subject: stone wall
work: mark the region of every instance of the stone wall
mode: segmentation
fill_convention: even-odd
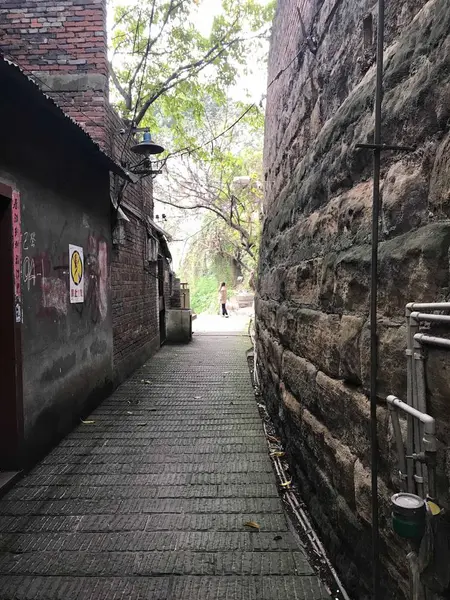
[[[270,51],[265,140],[265,208],[256,303],[260,376],[268,407],[280,429],[304,499],[344,581],[356,599],[370,598],[370,454],[368,389],[369,385],[369,337],[368,316],[372,182],[372,158],[369,152],[355,149],[355,144],[372,141],[375,74],[376,3],[365,0],[283,0],[277,7]],[[404,308],[408,301],[445,301],[449,295],[450,197],[449,189],[450,45],[450,6],[447,0],[393,0],[387,4],[383,120],[384,142],[416,147],[414,153],[383,153],[382,170],[383,209],[380,223],[379,332],[380,357],[379,384],[380,492],[383,598],[404,598],[408,586],[404,546],[390,531],[389,495],[398,489],[392,434],[383,399],[388,392],[406,397]],[[450,365],[444,354],[430,353],[427,363],[429,411],[438,418],[438,434],[443,447],[449,446],[448,382],[443,374]],[[445,451],[440,449],[439,479],[441,503],[449,504]]]

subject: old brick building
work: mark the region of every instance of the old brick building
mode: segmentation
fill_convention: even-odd
[[[94,147],[103,158],[103,171],[87,152],[88,167],[81,160],[70,162],[72,137],[67,135],[67,152],[60,151],[54,181],[44,182],[48,189],[60,184],[60,175],[70,169],[67,178],[79,196],[84,189],[85,217],[81,212],[64,230],[58,243],[50,241],[61,224],[50,220],[47,225],[39,221],[43,209],[41,205],[33,206],[31,189],[28,185],[26,225],[29,231],[39,231],[49,259],[48,269],[59,268],[64,264],[61,246],[70,231],[84,249],[85,269],[93,278],[88,287],[100,304],[85,310],[84,314],[93,318],[91,338],[99,328],[106,339],[99,345],[88,336],[98,354],[91,360],[80,344],[66,373],[64,360],[50,352],[45,361],[35,362],[37,370],[28,369],[25,380],[27,399],[42,427],[35,428],[36,448],[44,449],[64,433],[90,400],[98,400],[125,378],[159,348],[165,337],[165,320],[174,277],[170,264],[170,255],[164,233],[153,221],[152,178],[136,180],[125,169],[137,161],[129,147],[136,142],[127,132],[123,134],[124,124],[109,104],[106,16],[106,0],[8,0],[0,6],[0,54],[18,64],[26,81],[29,76],[62,108],[69,123],[71,118],[83,127],[89,136],[74,124],[75,129]],[[57,284],[61,294],[59,312],[40,311],[36,292],[35,307],[36,331],[49,319],[53,348],[68,349],[64,331],[75,328],[73,311],[63,290],[68,284],[67,273]],[[20,192],[28,173],[29,148],[18,144],[15,155],[13,186]],[[46,118],[35,93],[24,112],[23,124],[30,118],[43,123]],[[39,369],[42,365],[58,382],[54,384],[55,394],[48,392],[48,384],[40,380]],[[101,213],[103,221],[91,227],[87,201]],[[35,354],[46,338],[36,339],[29,335],[26,351]],[[97,260],[98,248],[95,244],[99,234],[106,243],[102,261]],[[6,109],[0,117],[20,122],[20,114]],[[54,132],[49,132],[48,139],[43,139],[42,154],[54,156],[47,146]],[[10,185],[10,178],[7,172],[0,183]],[[100,264],[103,288],[97,286]],[[17,132],[26,138],[24,127],[17,125]],[[86,236],[91,228],[97,237]],[[64,184],[60,197],[67,195]],[[62,368],[57,377],[52,370]],[[79,365],[86,360],[85,370]],[[93,368],[93,376],[85,372]],[[72,380],[75,372],[78,384]]]
[[[356,149],[356,143],[372,142],[377,3],[367,0],[336,0],[332,2],[285,0],[278,3],[270,52],[265,147],[265,220],[262,238],[256,306],[260,374],[269,407],[282,433],[303,496],[342,577],[355,598],[371,598],[369,409],[367,395],[369,383],[369,338],[368,313],[372,187],[372,158],[370,152]],[[399,487],[391,427],[383,399],[391,392],[405,399],[406,374],[404,313],[407,301],[447,301],[450,286],[448,253],[450,244],[449,209],[450,5],[447,0],[394,0],[387,3],[383,118],[384,142],[416,147],[415,152],[382,154],[383,209],[381,218],[379,336],[380,358],[379,373],[380,499],[381,505],[383,598],[403,598],[407,592],[406,546],[391,533],[389,498]],[[450,441],[448,368],[446,353],[431,350],[427,358],[428,409],[437,419],[439,441],[439,501],[449,506],[447,449]]]
[[[109,103],[109,82],[106,21],[106,0],[8,0],[2,4],[0,12],[0,50],[19,64],[25,72],[34,75],[44,91],[58,103],[68,115],[84,126],[89,133],[114,160],[131,164],[137,160],[128,149],[134,141],[130,135],[120,133],[124,125]],[[160,344],[160,330],[158,302],[158,282],[157,260],[148,260],[149,241],[158,237],[152,223],[153,209],[151,178],[123,186],[123,182],[115,176],[111,183],[111,196],[114,206],[120,205],[121,210],[117,211],[119,235],[113,235],[114,247],[111,266],[112,312],[114,339],[114,377],[117,384],[156,350]]]

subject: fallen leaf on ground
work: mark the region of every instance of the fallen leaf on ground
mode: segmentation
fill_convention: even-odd
[[[131,411],[127,411],[126,414],[128,415],[132,415],[133,413]]]
[[[286,454],[282,451],[274,451],[270,453],[271,458],[272,457],[281,457],[285,455]]]
[[[260,530],[260,526],[257,522],[253,521],[249,521],[244,523],[244,526]]]
[[[93,424],[96,422],[93,420],[86,420],[80,419],[83,424]]]
[[[293,480],[291,480],[281,483],[281,486],[284,487],[289,487],[291,485],[292,481]]]

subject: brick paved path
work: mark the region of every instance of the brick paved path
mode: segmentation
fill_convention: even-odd
[[[0,600],[144,599],[161,600],[321,600],[329,597],[313,573],[305,557],[288,529],[276,487],[244,356],[250,340],[241,336],[198,336],[189,346],[165,347],[93,413],[94,424],[82,424],[0,501]],[[242,525],[250,519],[260,523],[261,531],[249,531]]]

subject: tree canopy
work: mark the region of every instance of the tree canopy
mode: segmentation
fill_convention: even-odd
[[[218,106],[224,106],[227,101],[227,92],[241,74],[252,69],[252,58],[258,57],[258,50],[267,38],[273,12],[273,3],[261,3],[256,0],[222,0],[222,10],[213,19],[210,32],[205,35],[199,26],[205,7],[210,0],[142,0],[116,6],[110,41],[110,71],[118,107],[123,117],[139,126],[149,126],[153,132],[165,128],[170,129],[172,147],[195,145],[199,138],[194,134],[203,127],[205,116],[205,97]]]

